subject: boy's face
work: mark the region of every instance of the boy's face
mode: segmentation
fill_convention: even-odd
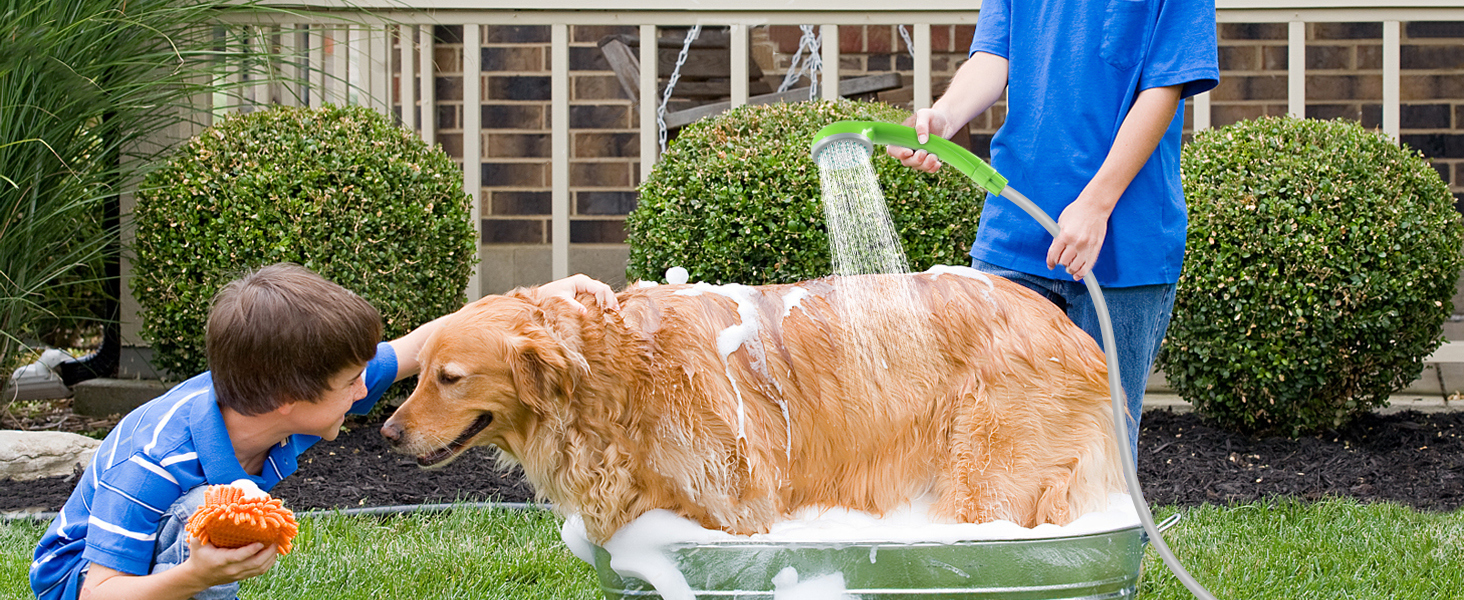
[[[327,388],[316,402],[296,402],[292,411],[293,419],[298,433],[318,436],[327,441],[336,439],[347,412],[355,402],[365,397],[367,390],[363,377],[365,365],[349,367],[338,372],[329,379]]]

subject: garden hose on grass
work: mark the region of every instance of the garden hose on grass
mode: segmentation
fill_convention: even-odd
[[[891,123],[858,121],[840,121],[825,127],[815,134],[811,152],[816,163],[822,150],[837,144],[856,144],[864,148],[866,157],[872,154],[874,144],[891,145],[924,150],[966,175],[988,192],[1008,199],[1034,218],[1056,239],[1061,230],[1056,222],[1021,193],[1007,185],[1007,180],[993,168],[961,146],[937,136],[930,136],[925,143],[920,143],[913,128]],[[1195,580],[1171,552],[1154,521],[1137,479],[1136,460],[1127,437],[1126,397],[1122,389],[1111,321],[1101,289],[1089,269],[1081,276],[1092,298],[1099,322],[1108,374],[1115,429],[1122,458],[1124,474],[1134,506],[1147,535],[1168,568],[1195,597],[1204,600],[1214,600],[1214,596]]]

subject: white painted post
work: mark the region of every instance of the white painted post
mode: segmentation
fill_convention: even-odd
[[[1383,26],[1383,85],[1382,130],[1396,141],[1400,140],[1401,86],[1400,52],[1401,26],[1400,21],[1384,21]]]
[[[569,276],[569,212],[570,208],[569,175],[569,72],[568,24],[558,23],[551,26],[551,145],[552,159],[551,230],[551,274],[555,280]],[[657,43],[653,40],[642,40],[642,45]]]
[[[351,27],[347,38],[350,51],[348,72],[355,77],[354,85],[348,85],[348,97],[353,90],[355,94],[355,104],[368,107],[372,106],[370,95],[373,71],[371,67],[370,47],[367,29],[360,27]]]
[[[247,74],[252,83],[250,87],[250,102],[251,110],[262,110],[271,105],[270,84],[275,78],[275,65],[271,51],[274,28],[269,26],[249,27],[249,47],[252,58],[253,71]]]
[[[1193,131],[1197,132],[1205,130],[1211,127],[1211,101],[1210,92],[1207,91],[1192,97],[1193,107]]]
[[[389,37],[391,33],[390,26],[367,28],[370,37],[371,59],[369,69],[372,73],[372,84],[369,89],[373,100],[370,106],[385,115],[390,116],[392,103],[391,92],[391,61]]]
[[[350,32],[349,25],[328,29],[331,38],[330,47],[332,53],[331,62],[331,70],[327,84],[328,90],[327,101],[342,106],[347,105],[349,98],[347,86],[349,74],[350,46],[349,42]]]
[[[931,67],[931,47],[932,39],[930,23],[916,23],[914,27],[913,39],[914,45],[914,89],[913,108],[917,110],[923,108],[929,108],[932,104]]]
[[[735,108],[746,104],[749,96],[749,78],[748,55],[749,43],[747,26],[742,24],[732,24],[729,28],[730,41],[729,45],[730,59],[730,97],[731,106]]]
[[[420,42],[421,48],[419,58],[420,62],[421,94],[420,110],[421,120],[421,137],[428,146],[436,146],[435,133],[437,122],[437,108],[435,100],[435,66],[434,55],[435,49],[434,27],[430,25],[423,25],[420,34]],[[474,292],[468,297],[474,297],[482,292]],[[475,229],[481,226],[475,224]]]
[[[839,39],[839,25],[823,25],[820,32],[821,46],[821,60],[822,64],[821,81],[822,88],[821,95],[824,100],[835,101],[839,99],[839,62],[840,58]]]
[[[482,166],[481,97],[482,85],[481,44],[481,25],[471,22],[463,25],[462,65],[463,73],[462,140],[464,175],[464,185],[472,198],[471,217],[474,232],[475,246],[481,256],[482,224]],[[467,286],[466,295],[470,301],[482,297],[482,264],[479,260],[475,265]]]
[[[1288,113],[1297,118],[1305,118],[1306,83],[1305,78],[1306,40],[1305,22],[1293,21],[1289,23],[1288,48]]]
[[[288,24],[280,27],[280,55],[282,62],[282,71],[284,78],[279,84],[280,91],[279,100],[283,106],[298,106],[303,96],[303,92],[300,88],[304,79],[306,72],[302,65],[299,40],[302,32],[296,25]]]
[[[326,40],[328,36],[328,31],[324,26],[317,24],[311,24],[307,33],[307,42],[310,72],[308,77],[309,93],[309,106],[318,109],[324,104],[325,91],[327,87],[327,79],[325,71]]]
[[[213,109],[213,121],[218,122],[227,117],[229,111],[238,110],[247,100],[247,91],[242,88],[244,66],[234,60],[234,64],[225,67],[224,80],[227,87],[223,92],[214,94]],[[248,36],[247,26],[241,34]],[[227,42],[233,44],[231,39]]]
[[[216,96],[213,90],[213,84],[217,81],[214,76],[200,74],[192,77],[191,81],[199,91],[191,100],[190,112],[197,114],[201,127],[207,127],[213,125],[215,121],[215,106]],[[180,123],[174,127],[181,129],[175,139],[186,139],[197,133],[199,128],[188,127],[186,118]],[[124,236],[131,234],[125,231],[131,228],[124,227]]]
[[[414,25],[401,25],[398,30],[397,42],[399,46],[400,66],[400,73],[398,77],[398,88],[400,92],[401,122],[403,127],[410,131],[416,131],[417,127],[416,100],[416,67],[415,40],[418,27]]]
[[[639,57],[640,73],[639,92],[640,148],[640,172],[642,181],[646,180],[652,171],[657,160],[659,148],[658,141],[659,130],[656,119],[658,96],[658,37],[657,26],[642,24],[639,29],[640,40]]]

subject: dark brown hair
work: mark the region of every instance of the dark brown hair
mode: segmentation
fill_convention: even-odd
[[[381,314],[361,297],[297,264],[279,263],[251,271],[226,285],[214,298],[207,325],[206,347],[218,404],[245,415],[263,414],[291,401],[317,401],[328,386],[330,377],[348,367],[369,362],[382,335]]]

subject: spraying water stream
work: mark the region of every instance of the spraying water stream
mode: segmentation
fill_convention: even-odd
[[[910,272],[908,261],[887,208],[887,204],[870,159],[870,146],[850,140],[830,143],[817,157],[834,274],[840,276],[861,276],[844,280],[837,289],[835,301],[843,324],[841,358],[844,367],[870,373],[868,389],[850,390],[877,399],[884,389],[891,389],[906,370],[902,363],[931,342],[927,312],[918,308],[916,282],[910,278],[882,277]]]
[[[853,141],[841,141],[830,144],[818,157],[820,178],[835,275],[894,274],[910,272],[908,262],[888,212],[886,202],[871,163],[869,147]]]

